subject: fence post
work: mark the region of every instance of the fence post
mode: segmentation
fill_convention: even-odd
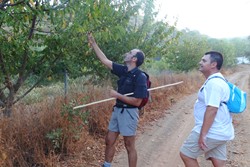
[[[64,70],[64,100],[66,104],[67,102],[68,88],[68,75],[66,67]]]

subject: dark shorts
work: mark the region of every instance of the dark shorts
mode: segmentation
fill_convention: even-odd
[[[108,129],[113,132],[118,132],[123,136],[135,136],[139,120],[139,112],[138,108],[120,108],[114,107],[111,118],[110,120]],[[122,111],[123,109],[123,113]]]

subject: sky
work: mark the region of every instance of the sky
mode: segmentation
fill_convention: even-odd
[[[177,27],[178,29],[182,29],[187,28],[191,30],[197,30],[201,33],[213,38],[228,38],[250,36],[250,0],[156,0],[156,7],[159,11],[158,18],[164,18],[165,14],[167,17],[166,18],[170,24],[178,18]]]

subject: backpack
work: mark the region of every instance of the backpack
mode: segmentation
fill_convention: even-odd
[[[236,114],[241,113],[246,109],[247,101],[247,97],[246,92],[245,92],[232,83],[223,78],[219,76],[213,76],[215,77],[211,77],[209,80],[213,78],[219,78],[223,80],[228,84],[230,91],[230,96],[228,101],[226,102],[222,102],[226,104],[229,110],[229,112],[234,113]]]
[[[149,100],[150,95],[148,89],[151,88],[151,82],[149,76],[146,72],[140,70],[136,71],[135,74],[134,76],[133,74],[133,81],[135,85],[135,80],[140,73],[141,72],[144,73],[146,77],[147,87],[147,97],[143,98],[141,103],[138,107],[139,111],[140,110],[146,105]],[[138,71],[139,71],[140,71],[139,73]]]

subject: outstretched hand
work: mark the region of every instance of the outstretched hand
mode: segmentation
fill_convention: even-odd
[[[95,41],[94,37],[93,37],[91,32],[88,32],[87,35],[89,44],[92,46],[95,42]]]

